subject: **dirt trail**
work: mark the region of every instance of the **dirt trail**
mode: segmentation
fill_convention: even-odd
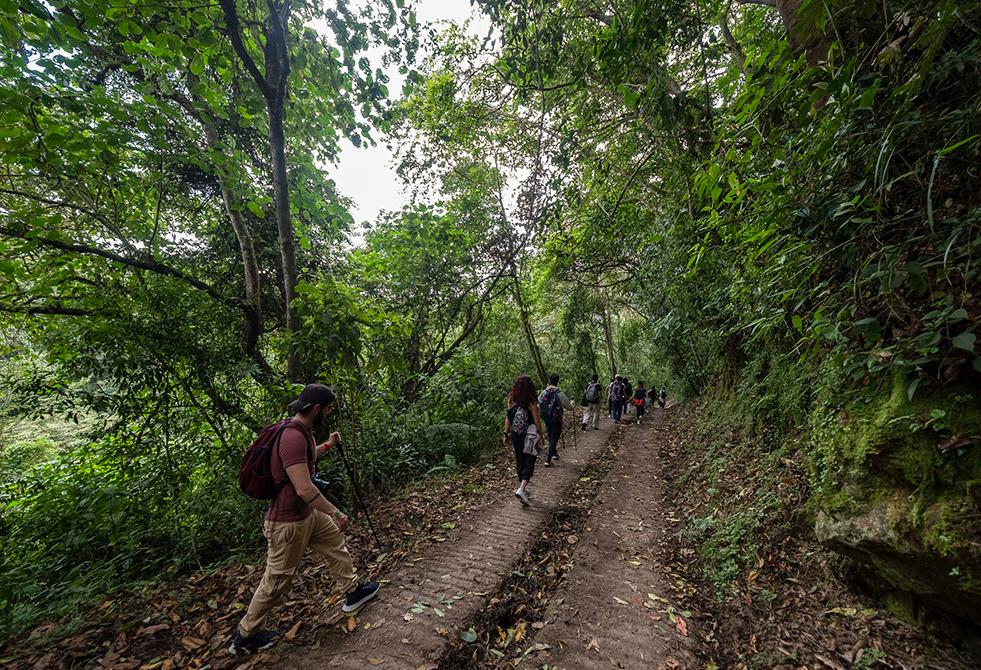
[[[350,634],[343,634],[338,627],[333,627],[317,641],[318,648],[297,649],[276,667],[305,669],[338,668],[362,669],[367,668],[414,669],[436,663],[448,641],[457,640],[462,626],[485,607],[503,579],[559,503],[567,489],[574,484],[592,456],[607,443],[611,430],[608,420],[602,429],[578,434],[578,450],[574,449],[571,435],[567,435],[566,446],[557,465],[546,469],[540,460],[530,487],[532,507],[522,508],[509,489],[492,494],[449,533],[445,542],[430,544],[420,555],[385,577],[378,599],[357,615]]]
[[[654,556],[655,544],[666,541],[670,525],[662,506],[661,467],[657,456],[656,441],[661,438],[662,411],[647,415],[644,426],[623,428],[625,441],[615,465],[599,488],[589,522],[581,537],[574,564],[562,587],[552,595],[544,620],[545,625],[534,641],[548,646],[535,661],[561,670],[603,668],[670,668],[695,666],[688,634],[688,614],[673,606],[673,578]]]

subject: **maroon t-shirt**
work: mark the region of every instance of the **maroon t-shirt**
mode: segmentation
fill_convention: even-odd
[[[315,455],[315,440],[309,428],[299,421],[291,420],[283,432],[277,449],[271,456],[271,471],[275,482],[287,482],[272,502],[265,518],[271,521],[284,522],[303,521],[313,509],[298,496],[293,485],[287,477],[286,468],[299,463],[307,463],[312,477],[315,473],[316,460]]]

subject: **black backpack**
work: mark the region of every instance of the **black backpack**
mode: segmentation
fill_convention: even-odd
[[[560,399],[560,391],[557,389],[547,389],[543,392],[540,404],[541,416],[542,421],[552,424],[557,424],[562,422],[563,416],[563,408]]]

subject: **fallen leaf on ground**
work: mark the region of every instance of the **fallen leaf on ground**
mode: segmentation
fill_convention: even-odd
[[[357,627],[357,621],[356,617],[348,617],[345,626],[346,629],[349,633],[354,631]]]
[[[189,651],[193,651],[199,648],[205,644],[205,641],[198,638],[191,637],[181,637],[181,644]]]
[[[598,641],[593,637],[587,645],[586,650],[593,650],[598,653],[600,651]]]
[[[298,622],[285,633],[284,638],[289,641],[292,641],[296,636],[302,624],[302,621]]]
[[[683,616],[678,615],[675,622],[677,631],[684,636],[688,636],[687,624]]]
[[[837,614],[848,617],[853,617],[857,615],[859,611],[855,608],[849,607],[837,607],[826,611],[825,614]]]
[[[156,625],[148,626],[137,631],[136,636],[142,636],[151,635],[157,632],[170,629],[170,625],[165,623],[157,624]]]

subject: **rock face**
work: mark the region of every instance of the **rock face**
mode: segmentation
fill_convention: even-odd
[[[914,528],[910,521],[917,516],[908,496],[897,495],[873,506],[863,513],[838,519],[824,512],[817,514],[815,532],[820,542],[871,570],[874,575],[895,589],[918,597],[926,604],[981,625],[981,584],[970,577],[979,573],[977,553],[957,556],[941,556],[936,549],[925,546],[923,539],[924,528]],[[943,510],[927,510],[924,516],[929,519]]]
[[[909,401],[905,378],[897,376],[891,388],[872,389],[845,402],[816,407],[811,417],[813,506],[816,538],[823,544],[855,561],[869,581],[885,587],[901,602],[943,611],[981,627],[981,512],[976,495],[981,484],[981,448],[966,442],[964,448],[942,448],[955,435],[981,435],[981,410],[971,393],[939,389],[934,393]]]

